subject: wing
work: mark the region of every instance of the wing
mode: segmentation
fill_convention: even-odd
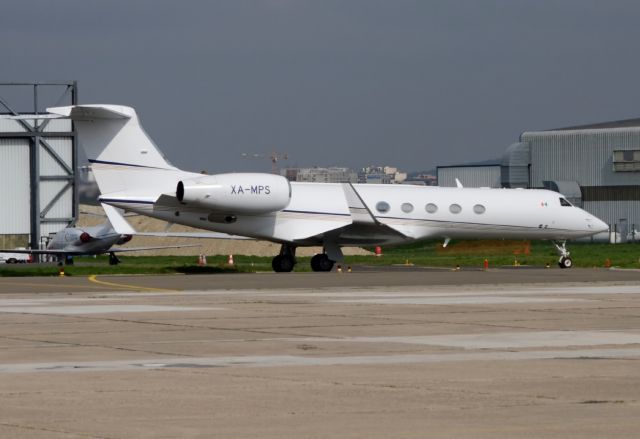
[[[28,254],[56,254],[61,255],[70,254],[72,253],[67,251],[61,250],[55,250],[23,249],[0,249],[0,253],[5,253]]]
[[[191,238],[206,239],[222,239],[245,240],[255,239],[253,238],[237,235],[232,235],[224,233],[214,232],[138,232],[133,236],[170,237]]]
[[[124,217],[120,210],[112,206],[102,202],[102,206],[106,213],[113,227],[117,233],[139,236],[170,237],[193,238],[218,239],[253,239],[247,237],[236,235],[230,235],[225,233],[211,232],[137,232]],[[166,199],[171,197],[162,195]]]
[[[189,244],[185,245],[176,245],[164,246],[142,247],[113,247],[103,253],[117,253],[130,252],[150,250],[165,249],[177,248],[194,247],[199,247],[199,244]]]

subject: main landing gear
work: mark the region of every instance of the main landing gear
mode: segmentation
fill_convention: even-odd
[[[117,265],[120,263],[120,259],[115,255],[116,254],[112,252],[110,253],[109,254],[109,265]]]
[[[286,244],[282,244],[280,254],[274,257],[272,261],[272,267],[275,272],[291,272],[296,264],[296,260],[295,255],[296,247]]]
[[[328,272],[332,270],[334,263],[334,261],[330,259],[326,253],[323,253],[314,255],[311,259],[311,267],[314,272]]]
[[[571,268],[573,265],[572,260],[569,252],[566,248],[566,241],[552,241],[560,257],[558,264],[560,268],[564,269]]]
[[[296,259],[295,255],[296,251],[296,247],[288,244],[283,244],[280,251],[280,254],[276,256],[272,259],[272,267],[275,272],[291,272],[296,264]],[[335,261],[329,258],[327,253],[315,254],[311,259],[311,267],[314,272],[327,272],[331,271],[334,265]]]

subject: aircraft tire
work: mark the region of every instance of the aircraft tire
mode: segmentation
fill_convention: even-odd
[[[558,264],[559,264],[560,268],[565,269],[571,268],[573,266],[572,259],[569,257],[561,257]]]
[[[114,266],[119,264],[120,261],[115,254],[111,253],[109,256],[109,265],[110,265]]]
[[[293,258],[283,255],[278,255],[273,258],[272,263],[272,267],[275,272],[291,272],[293,269],[295,264]]]
[[[332,270],[334,262],[328,258],[326,254],[317,254],[312,257],[311,262],[311,267],[314,272],[328,272]]]

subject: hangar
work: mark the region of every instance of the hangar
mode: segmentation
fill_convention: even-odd
[[[45,244],[40,240],[76,221],[77,215],[77,192],[76,175],[77,157],[76,138],[71,120],[22,120],[0,119],[0,199],[0,247],[5,248],[24,247],[39,248]],[[43,114],[49,106],[77,104],[77,83],[73,81],[63,82],[0,83],[0,113],[8,115]]]
[[[519,140],[507,148],[500,163],[500,183],[493,187],[522,188],[545,188],[561,192],[574,204],[610,224],[611,231],[619,233],[621,241],[640,239],[634,232],[640,228],[640,118],[540,131],[527,131],[522,133]],[[473,187],[494,186],[486,182],[495,182],[497,166],[451,166],[438,168],[438,181],[447,186],[455,186],[453,174],[460,174],[463,185]]]

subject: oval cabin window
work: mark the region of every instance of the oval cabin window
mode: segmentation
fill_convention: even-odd
[[[390,204],[384,201],[381,201],[377,203],[376,206],[377,211],[381,213],[385,213],[389,212],[390,208]]]
[[[438,208],[436,204],[430,203],[428,203],[425,207],[425,209],[427,212],[432,214],[437,212]]]
[[[451,204],[449,208],[450,212],[454,214],[457,214],[461,212],[462,211],[462,207],[458,204]]]
[[[403,203],[401,207],[401,209],[404,213],[408,213],[412,212],[414,208],[412,204],[410,203]]]
[[[480,204],[476,204],[473,209],[476,214],[481,214],[485,213],[486,209],[484,206]]]

